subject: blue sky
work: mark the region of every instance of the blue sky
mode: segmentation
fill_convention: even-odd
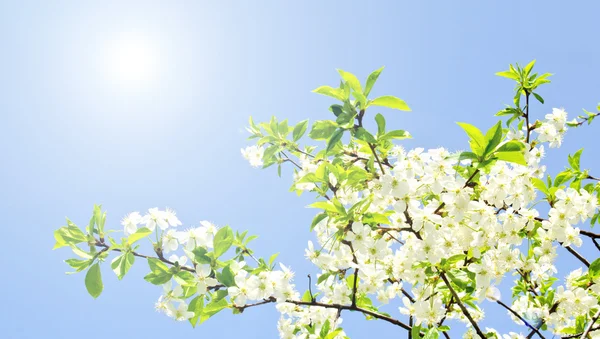
[[[330,99],[309,92],[320,85],[338,83],[337,67],[364,77],[379,66],[386,65],[372,95],[393,94],[407,101],[414,112],[386,112],[389,126],[410,131],[414,137],[406,146],[466,148],[466,137],[454,122],[467,121],[486,129],[495,122],[493,114],[511,101],[512,83],[493,74],[513,63],[538,59],[536,70],[554,73],[553,83],[540,90],[547,104],[534,106],[531,113],[539,119],[553,107],[563,107],[574,117],[584,108],[593,109],[600,100],[600,72],[597,16],[600,6],[592,1],[568,5],[551,1],[457,2],[395,1],[385,2],[297,1],[229,2],[23,1],[0,3],[0,149],[2,154],[0,203],[4,217],[0,288],[4,292],[1,322],[2,338],[113,338],[216,337],[276,338],[277,312],[271,307],[248,310],[242,317],[222,313],[194,330],[185,323],[177,323],[155,312],[152,305],[162,290],[142,280],[147,265],[140,260],[120,283],[105,265],[105,291],[97,301],[86,294],[82,275],[65,276],[69,250],[52,251],[52,231],[63,224],[65,215],[80,225],[88,220],[94,203],[101,203],[108,211],[108,227],[116,227],[126,212],[166,206],[174,208],[187,227],[205,219],[260,235],[254,244],[259,256],[281,251],[280,259],[297,271],[297,285],[304,289],[306,273],[315,273],[303,256],[313,211],[304,208],[313,198],[288,192],[291,170],[280,180],[273,169],[262,171],[250,168],[239,152],[247,143],[244,127],[250,114],[259,122],[274,115],[294,122],[327,118]],[[143,86],[124,86],[115,79],[115,69],[105,62],[113,42],[125,35],[146,39],[159,56],[152,82]],[[599,167],[598,152],[594,148],[597,125],[568,133],[563,148],[549,152],[547,165],[553,174],[566,164],[566,155],[587,144],[583,157],[583,167]],[[358,315],[346,315],[345,328],[354,339],[390,334],[397,329],[385,323],[359,321]],[[493,305],[488,308],[489,323],[498,325],[497,316],[505,312]]]

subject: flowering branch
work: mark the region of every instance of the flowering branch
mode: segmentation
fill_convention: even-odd
[[[380,319],[395,325],[401,327],[406,330],[410,331],[412,327],[398,320],[373,311],[362,308],[355,305],[348,305],[336,304],[334,303],[330,304],[313,301],[308,302],[296,300],[285,300],[285,303],[288,303],[301,306],[310,306],[328,308],[340,310],[358,311],[364,314],[369,315],[375,318]],[[246,308],[263,305],[269,303],[273,303],[277,301],[275,298],[271,297],[271,298],[252,304],[248,304],[243,306],[235,307],[242,310]]]

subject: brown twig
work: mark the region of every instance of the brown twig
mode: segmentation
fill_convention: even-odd
[[[440,275],[446,285],[454,297],[458,305],[463,313],[467,318],[475,330],[478,335],[483,339],[487,339],[485,335],[479,327],[477,323],[472,317],[467,309],[461,301],[457,293],[451,285],[444,272],[440,271]]]

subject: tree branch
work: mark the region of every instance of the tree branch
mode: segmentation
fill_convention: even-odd
[[[528,327],[534,331],[541,337],[539,338],[545,339],[545,338],[539,331],[539,330],[531,325],[523,318],[516,312],[506,304],[499,300],[495,301],[500,305],[502,306],[514,315],[520,320]]]
[[[342,310],[357,311],[371,316],[375,318],[383,320],[400,327],[409,331],[411,330],[411,326],[407,325],[402,322],[398,320],[381,314],[376,312],[361,308],[357,306],[336,304],[327,304],[315,301],[308,302],[295,300],[285,300],[285,302],[301,306],[310,306],[328,308],[336,309],[340,311]],[[273,297],[259,302],[242,306],[236,306],[236,308],[241,310],[252,307],[276,302],[277,300]]]
[[[596,313],[592,319],[592,320],[588,326],[586,328],[581,337],[583,339],[585,339],[588,335],[592,328],[594,324],[598,319],[600,316],[600,308]]]
[[[475,330],[478,335],[483,339],[487,339],[485,335],[479,327],[477,323],[472,317],[467,309],[461,301],[457,293],[451,285],[443,271],[439,271],[440,275],[444,282],[447,286],[454,297],[458,305],[463,313],[467,318]]]

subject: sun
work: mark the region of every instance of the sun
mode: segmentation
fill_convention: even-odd
[[[148,88],[156,82],[159,74],[159,50],[157,45],[150,39],[144,36],[132,34],[124,34],[111,42],[107,48],[106,59],[106,71],[111,81],[115,85],[126,89],[137,90]]]

